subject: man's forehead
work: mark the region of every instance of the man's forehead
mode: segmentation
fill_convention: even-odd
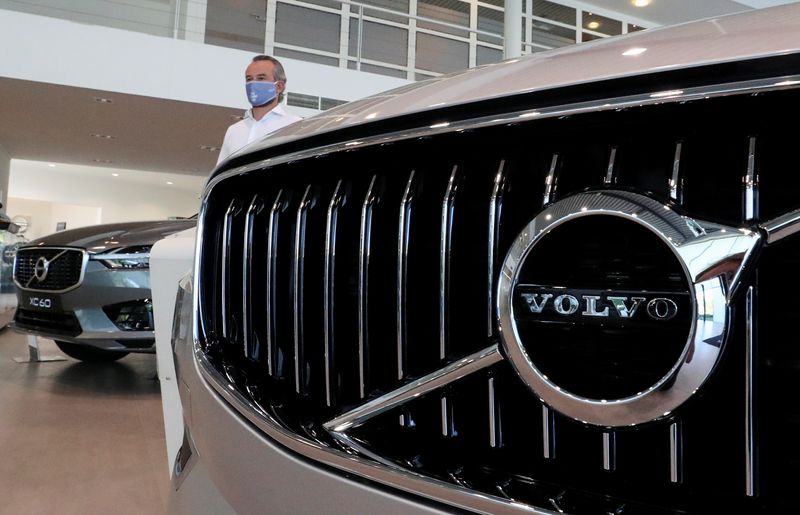
[[[249,65],[246,70],[246,75],[251,76],[263,75],[267,75],[271,77],[273,74],[274,65],[271,61],[265,60],[253,62]]]

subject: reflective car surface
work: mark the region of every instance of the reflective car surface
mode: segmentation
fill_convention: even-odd
[[[208,179],[199,220],[194,278],[180,283],[173,342],[186,432],[173,470],[175,509],[196,514],[214,498],[238,513],[420,513],[424,512],[677,514],[682,513],[792,513],[795,509],[792,471],[800,464],[800,409],[788,399],[800,381],[800,349],[793,340],[793,292],[799,288],[800,214],[793,134],[784,130],[800,102],[800,7],[794,5],[659,29],[503,62],[416,84],[347,105],[291,126],[231,157]]]
[[[189,219],[99,225],[59,232],[31,241],[17,250],[14,265],[14,282],[16,286],[18,306],[12,325],[15,330],[53,339],[63,352],[74,358],[87,361],[109,361],[118,359],[131,352],[155,352],[152,307],[149,274],[149,249],[156,241],[170,234],[195,226],[197,220]]]

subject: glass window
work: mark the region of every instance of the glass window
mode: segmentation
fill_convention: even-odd
[[[313,54],[309,53],[276,47],[273,52],[274,55],[278,57],[285,57],[308,62],[333,66],[338,66],[339,62],[338,58]]]
[[[305,3],[317,5],[333,9],[340,10],[341,8],[341,3],[335,0],[300,0]]]
[[[535,20],[532,21],[532,38],[531,42],[540,45],[550,48],[557,48],[576,43],[576,34],[574,29],[569,29],[559,26]],[[536,51],[536,46],[531,50]]]
[[[622,34],[622,21],[617,20],[594,14],[590,12],[583,12],[583,28],[613,36]]]
[[[419,0],[417,8],[417,15],[420,17],[433,19],[460,26],[467,28],[469,27],[469,13],[470,5],[464,2],[449,0]],[[417,26],[419,27],[468,38],[468,32],[466,31],[444,26],[436,23],[423,21],[418,21]]]
[[[319,109],[319,97],[311,95],[287,92],[286,102],[288,106],[301,107],[311,109]]]
[[[403,66],[407,66],[408,44],[408,30],[373,22],[365,21],[363,25],[363,32],[361,58],[371,60],[384,62]],[[349,35],[349,56],[354,57],[358,56],[359,28],[359,20],[351,17]]]
[[[320,100],[320,108],[323,110],[327,110],[338,106],[347,103],[347,101],[322,97]]]
[[[407,75],[405,71],[396,69],[379,66],[365,63],[361,63],[361,71],[383,75],[388,76],[405,79]],[[358,69],[356,61],[348,61],[348,68],[354,70]]]
[[[364,15],[366,16],[388,20],[406,25],[408,24],[408,16],[409,4],[408,0],[356,0],[360,3],[370,5],[405,14],[405,16],[401,15],[394,15],[390,13],[367,8],[364,8]],[[352,14],[357,15],[359,11],[359,6],[355,5],[351,5],[350,10]]]
[[[416,65],[418,69],[442,73],[446,73],[467,68],[469,63],[469,44],[467,43],[418,32],[416,48]]]
[[[571,25],[576,25],[577,14],[576,9],[544,0],[533,0],[532,9],[533,16]]]
[[[503,57],[503,51],[498,49],[493,48],[485,47],[478,45],[476,52],[476,64],[480,65],[493,63],[501,61]]]
[[[504,32],[504,12],[478,6],[478,12],[477,29],[482,31],[494,33],[502,36]],[[480,41],[496,44],[502,44],[503,41],[501,37],[496,38],[478,33],[477,38]]]
[[[500,7],[504,7],[505,1],[506,0],[479,0],[479,3],[482,3],[496,6]],[[525,3],[523,0],[523,10],[524,8]]]
[[[224,0],[208,0],[206,13],[204,42],[208,44],[249,51],[263,53],[265,45],[265,33],[266,5],[258,0],[246,0],[232,5]]]
[[[302,47],[338,53],[339,49],[340,29],[340,15],[285,4],[278,2],[276,13],[275,36],[276,43],[282,43]]]
[[[586,32],[582,32],[582,42],[586,42],[599,39],[603,39],[603,37],[598,35],[596,35]]]

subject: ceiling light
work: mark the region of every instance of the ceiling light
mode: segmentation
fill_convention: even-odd
[[[215,152],[220,150],[220,147],[213,146],[209,145],[202,145],[198,147],[202,150],[203,150],[211,152]]]
[[[94,101],[98,103],[108,104],[113,103],[113,100],[112,100],[108,98],[98,97],[94,97]]]
[[[644,7],[648,6],[651,2],[651,0],[632,0],[632,4],[637,7]]]
[[[105,140],[115,139],[115,136],[107,134],[92,133],[91,136],[98,139],[107,139]]]
[[[646,49],[648,48],[638,47],[633,47],[629,49],[622,53],[623,56],[635,56],[640,55],[648,50]]]
[[[166,181],[166,184],[168,185],[172,185],[175,184],[171,181]]]
[[[56,166],[57,165],[53,163],[49,163],[47,166],[51,168],[55,168]]]
[[[111,175],[115,177],[117,177],[121,174],[117,173],[112,173]]]
[[[600,27],[600,23],[596,21],[592,21],[587,24],[587,28],[592,29],[596,29]]]

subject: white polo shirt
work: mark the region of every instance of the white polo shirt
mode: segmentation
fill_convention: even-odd
[[[283,105],[279,104],[259,120],[255,120],[252,115],[252,110],[247,111],[243,120],[235,123],[227,129],[217,162],[219,164],[232,154],[247,145],[279,129],[302,119],[302,118],[287,112]]]

